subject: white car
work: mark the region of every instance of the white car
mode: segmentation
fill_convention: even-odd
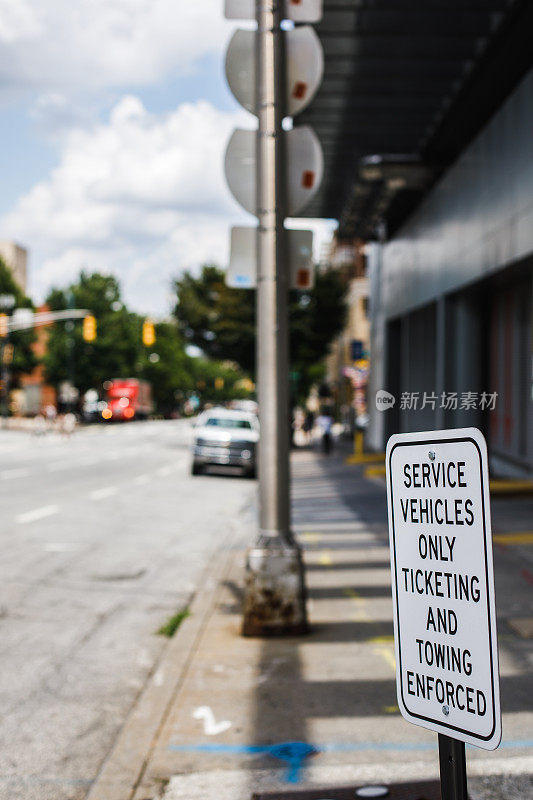
[[[259,424],[256,414],[247,412],[216,407],[203,412],[197,419],[192,449],[193,457],[191,471],[193,475],[198,475],[208,466],[225,466],[240,467],[247,476],[256,477],[256,453],[259,440]]]

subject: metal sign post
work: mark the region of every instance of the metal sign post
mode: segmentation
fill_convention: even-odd
[[[288,19],[295,23],[315,21],[321,17],[322,0],[226,0],[225,17],[256,19],[256,31],[237,30],[227,51],[226,70],[229,86],[239,102],[258,117],[258,131],[237,129],[229,140],[225,158],[225,173],[231,191],[239,203],[259,220],[257,230],[234,229],[230,283],[239,287],[257,285],[257,371],[261,439],[259,450],[259,533],[255,545],[248,550],[243,608],[243,631],[244,635],[293,634],[307,632],[304,571],[300,548],[292,533],[290,521],[288,291],[294,276],[297,287],[309,289],[311,275],[307,263],[311,255],[309,232],[286,234],[284,217],[297,214],[316,193],[323,173],[323,157],[319,141],[309,126],[297,126],[285,131],[282,124],[284,117],[298,114],[311,101],[323,75],[323,55],[318,36],[307,26],[286,29],[282,23]],[[305,259],[295,276],[290,275],[290,239],[297,245],[295,262]]]
[[[438,735],[439,747],[440,777],[441,785],[441,795],[443,800],[468,800],[466,767],[465,744],[451,737],[441,734]]]
[[[386,461],[398,704],[404,719],[439,733],[442,800],[467,800],[465,742],[490,750],[497,748],[501,737],[501,721],[487,452],[485,439],[476,428],[394,435],[388,442]]]

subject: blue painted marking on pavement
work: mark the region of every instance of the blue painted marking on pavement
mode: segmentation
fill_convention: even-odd
[[[185,752],[243,754],[248,755],[258,754],[269,755],[287,763],[288,769],[285,775],[285,781],[295,784],[301,780],[301,773],[307,759],[322,752],[392,751],[408,752],[413,751],[436,751],[438,747],[436,740],[435,743],[375,742],[343,743],[334,743],[322,745],[315,745],[303,742],[286,742],[273,745],[235,745],[213,744],[183,745],[169,745],[168,749],[177,752]],[[501,743],[499,748],[533,748],[533,740],[508,740]],[[467,744],[473,749],[479,749]]]
[[[300,781],[304,760],[320,751],[316,747],[304,742],[285,742],[273,745],[235,745],[211,744],[192,746],[170,745],[169,749],[175,751],[188,751],[212,753],[251,754],[266,754],[285,762],[289,766],[284,778],[287,782],[296,783]]]

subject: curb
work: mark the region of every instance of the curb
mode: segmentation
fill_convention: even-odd
[[[185,619],[154,667],[137,701],[130,711],[119,733],[111,751],[103,763],[99,773],[85,800],[131,800],[142,780],[144,772],[175,697],[179,691],[202,634],[216,602],[216,591],[221,579],[228,575],[235,553],[232,547],[234,535],[230,535],[222,551],[211,557],[209,565],[198,581],[198,588],[190,606],[190,615]]]

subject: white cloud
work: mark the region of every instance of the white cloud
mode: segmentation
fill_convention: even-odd
[[[75,276],[81,267],[116,273],[123,283],[126,299],[140,309],[163,312],[169,279],[184,268],[209,260],[222,264],[227,261],[228,227],[241,216],[226,187],[223,171],[223,152],[231,130],[245,119],[245,112],[221,112],[205,101],[182,105],[166,115],[150,115],[137,97],[125,96],[113,107],[108,121],[83,130],[75,129],[65,136],[60,164],[46,180],[35,185],[0,222],[3,238],[12,237],[28,246],[32,254],[32,290],[41,297],[50,285],[64,283]]]
[[[98,88],[148,84],[161,80],[173,72],[187,72],[203,55],[222,52],[228,23],[224,20],[222,0],[73,0],[0,0],[0,69],[4,91],[25,88],[47,91],[74,88]]]

